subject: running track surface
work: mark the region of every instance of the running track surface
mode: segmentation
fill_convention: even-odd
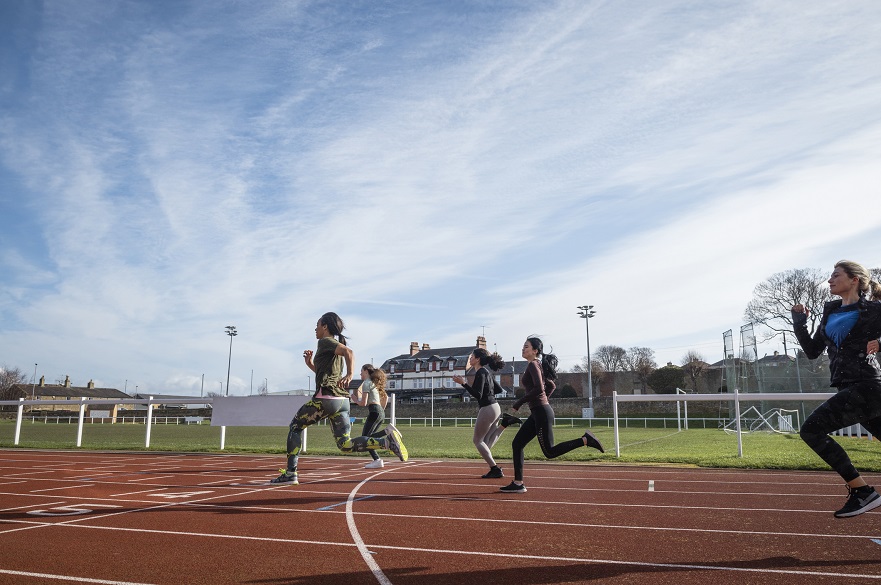
[[[872,512],[844,521],[830,515],[846,498],[840,479],[830,473],[722,470],[526,462],[527,494],[506,494],[496,491],[509,480],[481,480],[484,465],[475,461],[416,460],[403,464],[396,461],[379,470],[364,470],[365,457],[302,457],[300,486],[272,486],[267,483],[284,458],[275,456],[0,450],[0,583],[212,584],[331,584],[486,585],[586,583],[766,584],[881,583],[881,513]]]

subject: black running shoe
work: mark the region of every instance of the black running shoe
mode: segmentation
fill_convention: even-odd
[[[503,413],[501,416],[500,426],[507,427],[513,425],[518,425],[522,424],[522,420],[519,418],[508,413]]]
[[[852,488],[848,487],[849,496],[844,506],[833,514],[835,518],[844,518],[856,516],[873,509],[881,505],[881,496],[872,486],[864,486],[857,488]]]
[[[491,478],[494,479],[505,477],[500,467],[494,465],[488,472],[480,477],[487,479]]]
[[[591,447],[598,450],[602,453],[604,453],[604,448],[600,442],[590,431],[586,431],[583,436],[586,441],[586,446]]]
[[[517,484],[513,481],[508,485],[500,488],[500,492],[513,493],[523,493],[527,491],[525,484]]]
[[[285,469],[280,469],[281,475],[269,481],[272,484],[281,484],[298,485],[298,475],[296,471],[289,471]]]

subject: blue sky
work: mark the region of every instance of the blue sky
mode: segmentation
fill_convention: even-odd
[[[230,323],[239,329],[232,351],[231,394],[246,394],[266,378],[272,391],[306,386],[302,350],[314,346],[313,324],[329,309],[345,318],[358,364],[406,353],[411,340],[437,347],[469,345],[482,332],[505,357],[516,356],[526,334],[541,334],[568,368],[585,356],[585,330],[575,306],[594,304],[590,345],[651,346],[660,365],[697,349],[711,362],[722,358],[722,331],[739,328],[754,286],[775,272],[802,267],[828,269],[842,257],[881,267],[878,152],[881,145],[881,4],[874,2],[515,2],[344,2],[14,1],[0,3],[0,363],[54,379],[155,392],[198,394],[203,373],[207,392],[226,380]],[[771,341],[759,353],[783,348]]]

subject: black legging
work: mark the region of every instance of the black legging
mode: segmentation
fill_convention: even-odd
[[[522,424],[512,442],[513,454],[513,462],[516,481],[522,481],[524,460],[523,449],[533,438],[537,437],[544,456],[550,460],[585,445],[583,439],[579,438],[563,442],[559,444],[554,445],[553,431],[554,413],[550,405],[541,405],[541,407],[533,409],[529,417]]]
[[[379,427],[384,420],[384,412],[381,406],[377,404],[370,404],[368,407],[368,415],[365,421],[362,433],[362,436],[370,436],[377,438],[384,436],[385,432],[377,432]],[[369,452],[374,461],[380,458],[379,457],[374,450],[370,450]]]
[[[845,451],[828,433],[859,423],[874,436],[881,437],[881,383],[873,380],[857,383],[843,387],[831,398],[819,406],[807,419],[801,428],[800,435],[806,444],[810,447],[848,483],[861,475],[854,467]]]

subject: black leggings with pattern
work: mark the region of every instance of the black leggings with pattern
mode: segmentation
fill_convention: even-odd
[[[560,456],[584,445],[583,439],[579,438],[563,442],[555,445],[553,434],[554,413],[550,405],[544,405],[532,410],[530,415],[522,424],[512,442],[513,454],[513,462],[516,481],[522,481],[524,460],[523,450],[532,439],[537,437],[544,456],[550,459]]]
[[[859,477],[859,473],[852,464],[846,452],[828,433],[859,423],[874,436],[881,437],[881,383],[875,380],[870,380],[842,387],[834,396],[819,406],[806,420],[800,429],[800,435],[806,444],[810,447],[847,482],[851,481]]]

